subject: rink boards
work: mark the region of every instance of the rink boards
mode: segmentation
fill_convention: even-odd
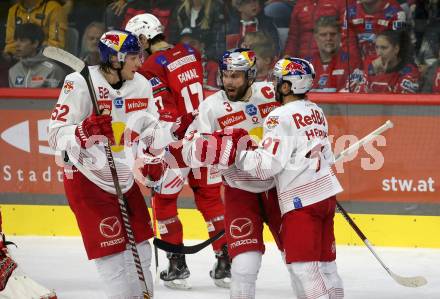
[[[339,199],[373,244],[388,246],[429,247],[440,247],[440,200],[439,196],[440,140],[438,134],[440,127],[440,109],[438,96],[429,96],[326,94],[313,94],[309,97],[322,104],[329,122],[334,151],[338,153],[382,124],[389,119],[394,122],[395,127],[348,159],[335,165],[335,171],[345,190]],[[3,215],[3,227],[6,233],[20,235],[78,235],[77,225],[64,197],[61,172],[47,143],[47,124],[59,90],[18,90],[0,89],[0,203]],[[186,239],[204,239],[207,235],[202,217],[194,208],[191,191],[185,185],[179,204]],[[358,244],[362,243],[338,214],[336,220],[336,234],[338,244]]]

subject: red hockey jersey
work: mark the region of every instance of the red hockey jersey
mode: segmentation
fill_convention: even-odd
[[[199,103],[204,99],[203,90],[203,69],[199,52],[190,46],[185,44],[178,44],[173,47],[158,51],[149,56],[142,66],[139,72],[150,80],[153,89],[153,93],[160,115],[161,120],[173,122],[179,117],[198,108]]]

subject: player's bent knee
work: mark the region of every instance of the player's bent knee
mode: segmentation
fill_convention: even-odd
[[[258,251],[252,251],[248,252],[245,252],[235,256],[232,262],[231,271],[231,276],[233,281],[248,283],[254,283],[257,279],[258,273],[261,266],[262,254]]]

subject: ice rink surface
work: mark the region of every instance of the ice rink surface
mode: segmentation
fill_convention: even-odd
[[[376,251],[388,267],[397,274],[403,276],[414,276],[421,275],[427,278],[428,284],[419,288],[407,288],[399,285],[392,280],[366,247],[359,247],[337,246],[338,257],[337,261],[339,272],[344,282],[346,298],[363,299],[440,299],[440,250],[375,247]],[[88,261],[80,238],[74,237],[9,237],[20,247],[9,246],[11,252],[24,271],[31,277],[48,288],[55,289],[59,299],[105,299],[93,262]],[[157,282],[155,286],[155,299],[171,298],[176,299],[206,299],[229,298],[228,290],[219,288],[214,285],[208,273],[215,261],[213,252],[209,247],[197,254],[187,256],[187,263],[191,272],[190,282],[193,288],[187,291],[171,290],[163,286],[162,282]],[[294,298],[290,285],[288,274],[274,243],[268,243],[257,283],[256,298],[263,299]],[[159,265],[162,270],[167,264],[165,254],[160,252]],[[189,245],[197,242],[192,241],[185,244]],[[154,260],[152,269],[154,272]]]

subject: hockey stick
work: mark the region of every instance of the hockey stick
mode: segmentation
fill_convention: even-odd
[[[105,143],[105,151],[107,160],[111,173],[117,196],[118,202],[127,236],[129,245],[130,245],[136,268],[139,280],[140,280],[144,299],[150,299],[148,288],[146,283],[134,237],[127,210],[127,205],[121,189],[113,156],[109,145]],[[43,54],[44,56],[62,63],[68,66],[83,76],[87,84],[90,97],[96,114],[100,116],[101,112],[98,105],[94,88],[88,68],[82,60],[63,50],[58,48],[49,46],[44,49]]]
[[[393,128],[394,124],[389,120],[387,120],[384,124],[358,141],[346,149],[344,150],[335,157],[335,162],[339,161],[339,160],[348,155],[351,154],[356,151],[362,146],[372,140],[378,136],[382,133],[391,128]]]
[[[225,232],[226,231],[222,230],[220,232],[208,239],[198,244],[190,246],[188,246],[172,244],[157,238],[154,239],[153,244],[158,248],[165,251],[173,253],[186,254],[194,254],[198,252],[206,247],[223,236]]]
[[[345,219],[364,243],[378,261],[391,277],[398,283],[403,286],[410,287],[419,287],[424,285],[428,282],[424,277],[420,276],[410,277],[404,277],[396,274],[390,270],[380,258],[367,238],[345,210],[337,200],[336,203],[337,207]],[[343,151],[335,158],[335,162],[339,161],[347,155],[352,153],[358,150],[361,146],[370,141],[388,129],[393,127],[393,124],[389,119],[386,123],[357,142]]]
[[[157,222],[155,210],[155,193],[154,188],[151,188],[151,205],[153,221],[153,227],[154,239],[158,238],[157,237]],[[155,245],[153,240],[154,249],[155,263],[155,269],[156,277],[155,282],[158,281],[159,276],[158,267],[159,269],[159,264],[158,249],[156,243]]]

